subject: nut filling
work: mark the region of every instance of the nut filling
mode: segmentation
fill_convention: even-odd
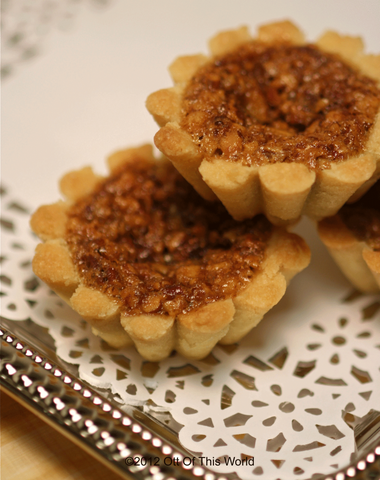
[[[354,204],[344,206],[340,212],[340,216],[346,225],[354,234],[358,240],[367,242],[372,249],[380,252],[380,181],[378,181],[359,201]]]
[[[245,165],[262,165],[279,162],[294,162],[303,163],[313,170],[329,168],[330,162],[339,162],[362,151],[380,104],[380,91],[375,81],[361,74],[335,56],[323,52],[313,45],[299,46],[280,44],[268,46],[255,41],[241,46],[238,50],[218,58],[202,67],[191,80],[184,93],[182,107],[182,127],[191,135],[193,140],[201,149],[206,159],[217,156],[232,161],[240,161]]]
[[[102,182],[94,192],[72,206],[68,213],[66,240],[76,267],[87,286],[100,290],[118,301],[125,314],[135,315],[149,313],[175,315],[188,312],[205,304],[232,297],[250,281],[264,259],[265,249],[272,227],[264,217],[260,216],[242,223],[233,220],[220,203],[211,205],[198,196],[169,163],[159,163],[155,166],[139,161],[121,168],[116,174]]]

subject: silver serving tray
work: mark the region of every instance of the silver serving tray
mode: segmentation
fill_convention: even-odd
[[[59,359],[55,353],[51,337],[30,320],[22,322],[14,322],[2,317],[0,327],[1,346],[0,385],[11,396],[117,473],[127,479],[143,479],[160,480],[179,479],[230,480],[240,478],[234,474],[219,475],[204,467],[188,461],[182,463],[180,459],[193,458],[192,454],[181,447],[174,431],[161,420],[148,415],[135,407],[129,407],[127,413],[114,402],[110,393],[106,391],[98,391],[78,378],[75,366],[66,363]],[[327,480],[380,480],[380,412],[372,411],[356,426],[354,431],[357,449],[351,464],[331,475],[317,478]]]

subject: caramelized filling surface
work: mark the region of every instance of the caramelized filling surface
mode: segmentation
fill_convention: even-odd
[[[127,165],[115,174],[102,182],[94,192],[71,207],[68,216],[66,239],[74,262],[86,285],[99,290],[111,296],[121,304],[124,313],[134,315],[149,313],[174,315],[188,312],[208,303],[234,296],[251,279],[264,257],[266,245],[271,233],[271,224],[262,216],[243,222],[235,222],[220,203],[211,204],[202,199],[171,165],[161,162],[153,165],[137,158],[135,163]]]
[[[359,73],[335,56],[323,52],[313,45],[299,46],[283,44],[269,46],[256,42],[250,42],[231,53],[216,59],[200,68],[188,85],[184,93],[182,107],[182,127],[191,134],[193,140],[200,148],[205,158],[218,157],[231,161],[240,161],[245,165],[260,165],[279,162],[298,162],[306,164],[311,170],[329,168],[331,162],[338,162],[362,151],[380,104],[380,92],[375,81]]]
[[[364,241],[376,251],[380,251],[380,181],[377,182],[360,200],[353,204],[346,204],[340,211],[341,217],[346,225],[360,241]]]

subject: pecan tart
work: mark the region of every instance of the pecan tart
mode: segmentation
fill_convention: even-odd
[[[342,36],[332,32],[325,33],[314,45],[306,43],[303,34],[289,21],[267,24],[259,28],[257,37],[253,39],[245,28],[220,33],[210,40],[211,57],[200,55],[180,57],[169,67],[175,86],[155,92],[148,97],[146,106],[161,128],[155,135],[155,144],[205,199],[219,198],[233,217],[239,221],[263,212],[274,224],[291,224],[303,213],[317,220],[332,215],[364,184],[366,188],[380,176],[380,56],[363,54],[362,39]]]
[[[318,231],[321,239],[342,271],[355,287],[364,292],[376,292],[380,290],[380,180],[374,185],[356,202],[344,205],[335,216],[323,219],[318,225]]]
[[[110,174],[106,179],[95,175],[90,167],[65,175],[60,186],[66,200],[39,208],[31,218],[31,227],[44,242],[38,245],[33,262],[34,272],[91,324],[93,331],[112,346],[119,348],[134,344],[144,358],[155,361],[165,358],[175,349],[186,357],[195,359],[205,357],[218,341],[226,345],[236,342],[261,320],[264,314],[280,300],[290,279],[309,264],[309,249],[301,238],[269,223],[263,215],[239,223],[231,217],[220,202],[212,206],[199,195],[166,159],[154,159],[151,145],[115,153],[108,160]]]

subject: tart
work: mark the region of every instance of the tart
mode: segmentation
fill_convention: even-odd
[[[323,219],[318,225],[318,231],[321,239],[342,271],[355,287],[364,292],[378,292],[380,288],[380,180],[374,185],[357,202],[344,205],[335,216]]]
[[[361,186],[365,189],[380,176],[380,55],[364,55],[362,39],[337,35],[334,31],[326,33],[314,44],[307,44],[302,33],[289,20],[262,26],[256,38],[252,38],[245,27],[220,33],[210,40],[211,56],[197,55],[177,58],[169,68],[175,87],[157,91],[147,98],[147,107],[160,127],[155,136],[155,144],[204,198],[210,200],[220,199],[232,216],[239,221],[263,212],[275,224],[292,224],[304,213],[315,219],[333,215]]]
[[[67,200],[41,207],[32,215],[31,228],[44,241],[37,246],[33,262],[34,272],[91,324],[93,331],[113,347],[122,348],[134,344],[144,358],[155,361],[165,358],[175,349],[188,358],[195,359],[206,357],[216,343],[231,344],[243,337],[282,297],[290,279],[309,264],[310,250],[301,238],[269,223],[263,215],[239,223],[231,217],[220,202],[212,206],[200,196],[165,158],[155,159],[150,145],[114,153],[108,160],[110,175],[105,178],[97,176],[89,167],[67,174],[61,181],[60,188]]]

